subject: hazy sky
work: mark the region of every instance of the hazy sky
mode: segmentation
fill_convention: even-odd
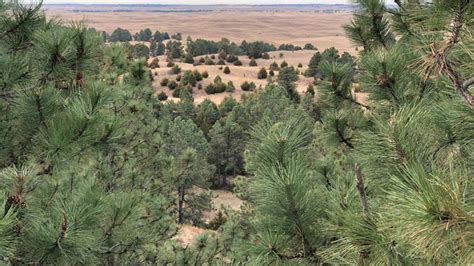
[[[94,4],[98,4],[102,3],[111,4],[315,4],[313,3],[322,4],[345,4],[350,3],[350,0],[44,0],[44,3],[48,4],[59,3],[71,3]]]

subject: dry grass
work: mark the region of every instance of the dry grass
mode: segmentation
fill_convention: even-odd
[[[349,12],[329,13],[289,9],[285,10],[262,10],[256,11],[245,9],[235,9],[217,10],[205,12],[175,12],[171,13],[155,12],[145,12],[139,9],[135,11],[118,13],[104,11],[99,13],[87,12],[71,12],[76,7],[58,6],[48,6],[46,14],[51,17],[59,17],[67,21],[76,20],[83,20],[89,25],[101,30],[110,32],[119,27],[129,29],[132,33],[148,27],[153,30],[166,31],[170,33],[181,33],[185,36],[215,40],[219,40],[224,37],[236,42],[246,41],[264,41],[276,44],[289,43],[300,45],[311,43],[322,49],[334,46],[342,51],[352,51],[352,46],[346,37],[341,26],[348,23],[353,15]],[[84,10],[95,9],[92,7],[88,9],[84,7]]]

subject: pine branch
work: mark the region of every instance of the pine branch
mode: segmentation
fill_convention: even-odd
[[[365,219],[369,219],[369,215],[370,215],[369,211],[369,207],[365,190],[364,177],[362,173],[362,171],[359,165],[357,163],[355,167],[356,177],[356,186],[361,204],[363,213]]]
[[[453,19],[451,24],[452,26],[450,33],[445,40],[446,43],[445,46],[438,49],[435,48],[433,43],[431,46],[432,52],[441,71],[445,73],[452,82],[456,89],[459,95],[469,104],[471,108],[474,108],[474,98],[470,93],[468,89],[463,83],[460,73],[455,70],[455,63],[451,61],[448,57],[449,53],[453,48],[460,40],[460,36],[464,22],[466,13],[470,0],[460,0],[459,6]],[[466,84],[469,85],[470,81]]]

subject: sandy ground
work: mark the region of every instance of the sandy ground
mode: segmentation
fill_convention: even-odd
[[[243,203],[240,199],[235,196],[232,192],[225,190],[212,190],[213,198],[212,203],[213,201],[214,211],[204,214],[204,220],[208,221],[212,220],[223,207],[232,209],[233,210],[239,210]],[[185,246],[194,243],[196,236],[205,232],[205,229],[187,224],[183,224],[179,229],[178,234],[173,238]],[[207,230],[209,232],[213,231]]]
[[[269,71],[269,65],[273,62],[280,64],[285,61],[290,65],[296,66],[301,62],[303,67],[297,69],[301,72],[304,72],[310,59],[316,51],[310,50],[293,51],[283,51],[283,57],[280,59],[280,51],[269,53],[272,59],[268,60],[258,59],[256,67],[250,67],[248,57],[244,56],[239,57],[244,66],[234,66],[231,64],[228,65],[231,71],[231,74],[225,74],[218,68],[223,67],[216,65],[210,66],[206,65],[194,66],[192,64],[176,63],[181,67],[182,71],[189,70],[197,70],[201,72],[207,71],[210,77],[200,82],[203,87],[203,91],[196,88],[193,89],[193,95],[197,104],[201,103],[206,98],[210,99],[218,105],[225,97],[230,95],[238,100],[245,94],[250,92],[245,92],[241,90],[240,85],[246,81],[253,81],[256,85],[264,87],[267,83],[267,80],[260,80],[256,77],[258,72],[263,66]],[[173,102],[176,100],[171,97],[172,91],[167,88],[160,85],[160,81],[165,78],[172,80],[176,79],[176,75],[171,74],[171,68],[166,67],[166,57],[160,56],[160,68],[152,70],[153,74],[157,73],[153,85],[157,93],[165,92]],[[207,85],[212,82],[218,74],[225,83],[232,81],[236,89],[234,93],[223,93],[208,95],[204,90]],[[313,80],[300,75],[297,84],[297,89],[300,93],[304,93]],[[275,72],[275,79],[279,72]],[[195,60],[197,60],[201,57],[196,57]]]
[[[334,46],[340,50],[345,51],[352,51],[352,45],[345,36],[342,25],[349,23],[352,16],[351,12],[325,13],[321,12],[289,9],[275,10],[261,10],[257,11],[233,9],[196,12],[145,12],[141,10],[119,13],[106,11],[102,12],[86,12],[82,9],[78,10],[73,7],[64,7],[46,6],[46,14],[50,17],[58,17],[66,21],[84,21],[92,27],[110,32],[119,27],[127,29],[133,33],[148,27],[153,30],[166,31],[170,33],[182,33],[184,37],[201,38],[216,40],[226,38],[239,43],[243,40],[252,41],[264,41],[276,44],[289,43],[302,46],[307,43],[311,43],[322,49]]]

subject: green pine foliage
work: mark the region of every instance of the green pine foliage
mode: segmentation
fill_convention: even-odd
[[[102,34],[80,23],[65,24],[45,17],[40,5],[0,0],[0,256],[4,264],[64,265],[303,265],[338,264],[383,265],[421,265],[470,264],[474,261],[473,174],[474,161],[473,44],[472,29],[474,9],[471,1],[394,1],[398,6],[386,6],[382,0],[358,0],[355,16],[345,30],[360,52],[357,58],[332,48],[313,55],[306,75],[316,79],[300,97],[295,85],[299,74],[293,67],[273,63],[268,69],[279,78],[259,88],[253,82],[244,82],[240,88],[245,92],[238,101],[229,95],[218,105],[209,100],[194,103],[192,87],[210,76],[207,72],[183,71],[178,82],[164,78],[159,83],[170,88],[175,99],[168,101],[168,91],[155,95],[149,68],[159,63],[146,64],[142,47],[130,46],[124,29],[109,36],[112,43],[104,44]],[[186,54],[180,41],[167,41],[168,59],[184,59],[185,55],[219,54],[220,59],[239,63],[237,54],[260,58],[277,47],[261,42],[235,44],[225,39],[219,42],[188,39]],[[231,190],[243,201],[240,210],[221,208],[213,219],[207,220],[214,198],[211,188]],[[156,56],[170,34],[143,30],[137,37],[157,41],[146,54]],[[235,90],[234,84],[218,76],[204,89],[208,94]],[[184,225],[197,226],[204,230],[192,243],[184,244],[178,240]],[[300,49],[285,44],[282,49]]]

